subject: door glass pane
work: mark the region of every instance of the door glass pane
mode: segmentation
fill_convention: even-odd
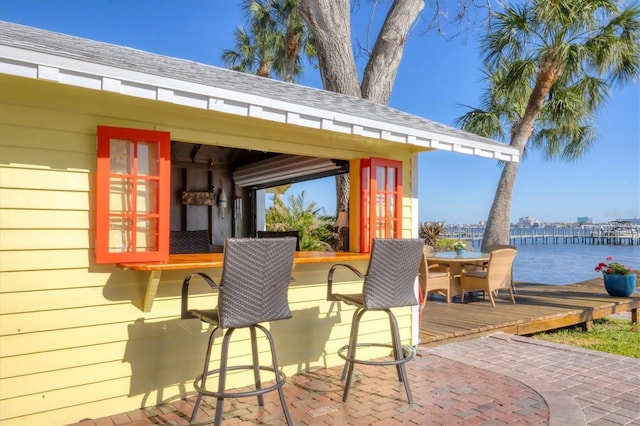
[[[387,222],[387,232],[386,236],[389,238],[395,238],[396,236],[396,221],[394,220],[390,220],[388,221]]]
[[[392,218],[395,217],[396,205],[396,195],[394,194],[388,194],[387,197],[387,208],[386,217]]]
[[[136,232],[136,251],[141,252],[157,250],[157,220],[152,218],[147,219],[138,219],[136,222],[137,227]]]
[[[111,217],[109,220],[109,231],[108,252],[113,253],[127,252],[131,251],[132,238],[129,228],[129,219],[125,217]]]
[[[385,221],[383,220],[376,220],[376,224],[375,237],[382,238],[386,237],[385,230]]]
[[[157,213],[158,206],[157,205],[157,181],[138,180],[136,188],[136,211],[139,213],[147,213],[152,214]]]
[[[370,187],[369,183],[370,177],[369,167],[363,167],[361,171],[361,183],[362,189],[363,191],[367,191],[371,188]]]
[[[390,191],[395,191],[396,189],[396,171],[397,169],[392,167],[388,167],[387,170],[387,190]]]
[[[158,148],[157,144],[153,143],[140,142],[138,145],[138,175],[145,176],[157,176],[159,173],[159,163]]]
[[[376,189],[379,191],[384,191],[385,189],[385,167],[381,166],[377,166],[376,169]]]
[[[131,141],[115,139],[111,139],[109,144],[110,154],[110,172],[113,174],[131,174],[133,169],[134,145]]]
[[[132,196],[131,183],[129,179],[111,177],[110,180],[109,207],[109,213],[117,213],[130,212],[132,204]]]
[[[385,195],[382,193],[377,193],[376,196],[376,216],[379,218],[383,218],[386,216],[385,213]]]

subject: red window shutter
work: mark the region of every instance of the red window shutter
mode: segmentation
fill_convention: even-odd
[[[401,227],[402,175],[402,162],[375,158],[361,160],[361,191],[360,246],[362,252],[370,252],[371,240],[375,238],[399,238],[401,234]]]
[[[168,258],[169,248],[169,204],[170,182],[170,136],[168,132],[98,126],[97,133],[98,138],[96,192],[96,263],[113,263],[139,261],[163,261]]]

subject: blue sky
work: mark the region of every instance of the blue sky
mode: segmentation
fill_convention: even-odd
[[[640,84],[636,83],[621,90],[615,88],[609,101],[600,112],[595,122],[599,135],[596,145],[578,160],[570,163],[544,161],[539,153],[528,156],[521,164],[513,196],[511,222],[527,215],[548,222],[566,221],[573,222],[580,216],[591,216],[595,222],[605,222],[619,218],[640,217]],[[18,23],[223,67],[220,57],[222,50],[234,47],[233,31],[245,21],[237,1],[230,0],[0,0],[0,20]],[[407,44],[389,105],[394,108],[453,126],[455,119],[465,113],[464,105],[477,106],[482,88],[480,53],[476,40],[479,34],[469,33],[453,39],[433,33],[425,34],[420,26],[412,34]],[[448,223],[475,223],[486,220],[500,174],[500,168],[495,160],[445,152],[420,153],[419,168],[420,221],[444,221]],[[329,214],[334,214],[335,202],[327,187],[333,181],[296,184],[291,191],[305,190],[307,201],[315,201]],[[353,21],[353,29],[364,39],[364,29],[368,19],[367,11],[359,9]],[[322,87],[317,71],[309,68],[300,83],[311,87]]]

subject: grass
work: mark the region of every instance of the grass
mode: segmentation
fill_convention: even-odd
[[[566,328],[533,334],[531,337],[542,340],[569,345],[611,353],[640,359],[640,330],[638,326],[634,324],[629,320],[609,318],[603,318],[594,321],[593,329],[590,331],[584,331],[578,327]]]

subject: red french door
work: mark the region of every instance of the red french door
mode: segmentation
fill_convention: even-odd
[[[375,158],[361,160],[360,174],[361,190],[360,246],[362,252],[370,252],[371,240],[375,238],[399,238],[401,234],[402,169],[402,163],[398,161]]]

